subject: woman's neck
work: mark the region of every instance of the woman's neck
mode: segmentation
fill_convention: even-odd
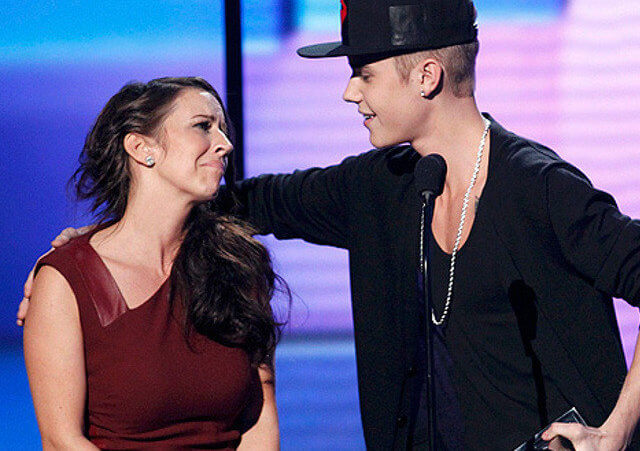
[[[138,263],[166,275],[170,272],[172,264],[182,242],[184,231],[184,224],[193,205],[170,196],[164,196],[157,193],[145,192],[132,187],[125,212],[121,220],[107,229],[97,237],[96,247],[116,248],[123,259],[132,263]]]

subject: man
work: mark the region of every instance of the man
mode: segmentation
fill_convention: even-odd
[[[248,219],[263,233],[345,248],[349,253],[360,401],[366,444],[369,449],[422,449],[425,445],[424,352],[420,336],[426,320],[435,322],[446,349],[439,360],[438,393],[455,393],[438,404],[438,446],[468,449],[513,449],[573,405],[590,424],[602,425],[599,429],[572,425],[554,425],[545,438],[560,434],[571,439],[577,450],[623,449],[631,439],[638,421],[640,398],[640,359],[637,355],[623,386],[626,371],[611,299],[612,294],[640,304],[640,224],[620,214],[610,196],[594,189],[582,174],[545,147],[508,132],[488,116],[480,115],[474,99],[474,68],[478,47],[474,5],[468,0],[392,1],[342,0],[342,41],[301,48],[297,53],[306,57],[347,56],[353,71],[343,98],[357,105],[376,150],[345,160],[336,166],[281,175],[266,175],[243,181],[239,193]],[[436,200],[432,230],[434,312],[425,315],[418,300],[420,201],[412,172],[419,157],[433,153],[443,155],[448,167],[443,193]]]

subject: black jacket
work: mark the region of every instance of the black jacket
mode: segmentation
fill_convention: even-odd
[[[570,403],[575,405],[589,423],[600,426],[614,406],[626,372],[611,296],[622,297],[634,304],[640,303],[640,223],[620,214],[612,197],[593,188],[585,176],[545,147],[512,134],[492,122],[489,173],[482,197],[483,207],[491,211],[492,224],[512,259],[504,262],[510,275],[504,286],[511,296],[527,296],[532,306],[533,324],[529,339],[546,376],[552,378]],[[411,147],[402,146],[372,151],[345,159],[341,164],[323,169],[315,168],[283,175],[263,175],[240,183],[240,197],[246,217],[264,234],[272,233],[279,239],[297,238],[347,249],[349,257],[361,415],[367,447],[373,450],[406,449],[410,442],[411,406],[416,348],[421,312],[417,301],[418,243],[420,200],[414,187],[413,167],[420,156]]]

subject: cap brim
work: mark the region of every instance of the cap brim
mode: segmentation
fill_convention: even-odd
[[[298,55],[302,57],[310,58],[336,57],[349,55],[347,46],[342,45],[342,43],[338,41],[339,42],[332,42],[310,45],[302,47],[297,50]]]
[[[322,58],[347,56],[351,67],[361,67],[374,62],[394,56],[406,53],[411,50],[404,48],[396,49],[392,51],[387,49],[382,49],[378,51],[374,49],[360,49],[344,45],[340,42],[330,42],[306,46],[298,49],[297,52],[301,57],[310,58]]]
[[[408,47],[400,47],[392,49],[386,48],[377,49],[375,48],[360,48],[344,45],[340,41],[334,42],[323,43],[305,46],[298,49],[297,54],[302,57],[309,58],[316,58],[337,57],[346,56],[358,61],[363,58],[371,62],[421,49],[412,46]]]

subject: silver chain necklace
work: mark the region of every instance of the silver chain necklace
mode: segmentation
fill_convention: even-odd
[[[483,154],[490,125],[490,121],[483,117],[485,126],[481,140],[478,149],[474,170],[468,187],[464,195],[461,215],[456,238],[452,252],[449,271],[449,278],[445,305],[440,320],[436,318],[432,306],[431,319],[434,325],[441,326],[446,320],[450,311],[451,302],[453,290],[456,257],[461,240],[467,212],[470,194],[476,182],[480,169]],[[424,243],[424,216],[422,214],[420,236],[420,269],[424,274],[424,257],[423,253]]]

